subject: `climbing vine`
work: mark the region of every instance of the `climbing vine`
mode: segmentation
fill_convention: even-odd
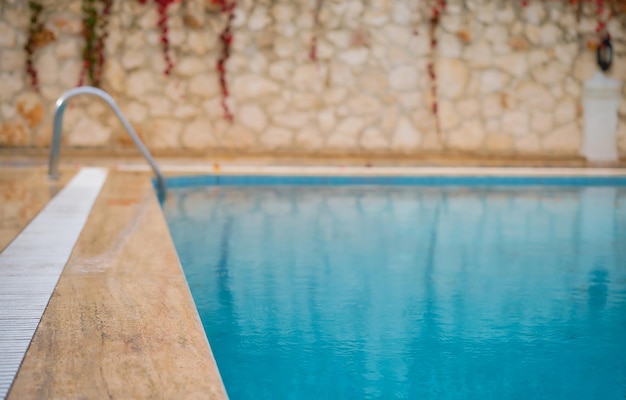
[[[31,87],[37,92],[39,92],[39,84],[38,75],[34,65],[34,53],[37,46],[37,37],[43,30],[43,23],[41,20],[41,14],[43,10],[43,6],[40,1],[29,1],[28,5],[31,12],[31,17],[29,22],[28,35],[27,41],[24,47],[26,54],[26,58],[25,69],[27,74],[30,78]]]
[[[310,46],[309,57],[311,61],[317,61],[317,42],[320,24],[320,12],[322,8],[324,0],[316,0],[316,6],[313,12],[313,33]]]
[[[418,28],[425,18],[428,22],[428,31],[431,51],[429,60],[426,67],[431,86],[431,110],[435,118],[436,129],[439,134],[440,126],[438,116],[438,94],[437,76],[435,66],[434,57],[438,43],[437,40],[437,31],[441,17],[446,10],[447,4],[447,0],[417,0],[417,5],[416,9],[418,14],[415,20],[413,31],[416,35],[420,33]],[[595,15],[597,19],[597,24],[595,30],[598,36],[598,46],[603,47],[610,46],[610,35],[607,29],[608,22],[617,15],[620,11],[618,7],[622,7],[622,12],[626,10],[626,2],[623,0],[563,0],[572,6],[576,7],[576,11],[577,19],[580,20],[584,3],[595,5]],[[533,0],[519,0],[522,7],[528,7]]]
[[[228,106],[229,89],[226,74],[226,65],[231,53],[231,47],[233,39],[232,24],[235,17],[235,10],[237,6],[237,0],[211,0],[213,4],[220,6],[221,12],[226,15],[227,21],[219,37],[221,44],[221,48],[220,55],[217,62],[217,70],[219,75],[219,79],[221,91],[221,104],[225,119],[232,122],[234,117]]]
[[[82,0],[83,26],[82,32],[84,40],[84,46],[82,54],[83,64],[78,84],[83,85],[87,80],[92,86],[100,87],[105,62],[104,47],[106,38],[108,37],[108,27],[113,0]]]
[[[153,0],[156,4],[159,17],[157,24],[161,35],[160,39],[165,66],[164,75],[169,76],[174,66],[172,59],[169,52],[170,48],[168,21],[168,8],[173,4],[181,0]],[[146,4],[149,0],[137,0],[142,4]]]
[[[108,35],[108,27],[114,0],[81,0],[81,5],[84,45],[82,56],[83,65],[79,79],[79,84],[101,85],[105,63],[105,45]],[[421,34],[418,28],[424,27],[430,46],[430,55],[425,71],[430,82],[431,103],[430,108],[435,117],[437,133],[440,131],[438,116],[438,88],[435,58],[438,44],[437,35],[442,16],[446,13],[448,0],[416,0],[418,16],[414,28],[414,34]],[[206,0],[205,4],[213,6],[220,14],[225,16],[225,25],[219,33],[220,49],[216,67],[219,78],[221,105],[226,120],[233,121],[233,115],[227,103],[230,94],[227,76],[227,63],[231,55],[233,39],[233,22],[238,4],[236,0]],[[34,90],[38,92],[40,84],[34,62],[36,50],[54,39],[54,32],[45,29],[44,20],[44,4],[49,4],[40,0],[31,0],[27,3],[31,14],[27,40],[24,46],[25,56],[25,71]],[[595,30],[598,37],[598,46],[610,46],[610,35],[607,28],[609,23],[616,15],[626,12],[626,0],[559,0],[574,8],[578,20],[580,20],[584,10],[592,10],[597,21]],[[168,9],[174,4],[185,0],[136,0],[143,5],[150,1],[155,5],[159,15],[157,26],[160,31],[160,41],[165,62],[164,75],[170,75],[174,67],[170,46],[168,22]],[[325,0],[315,0],[312,12],[313,22],[312,35],[308,51],[308,58],[314,62],[318,60],[318,38],[321,27],[320,14]],[[521,7],[527,7],[534,2],[542,2],[546,0],[518,0]]]
[[[441,15],[445,12],[447,3],[446,0],[423,0],[419,3],[422,7],[421,10],[418,6],[418,11],[427,13],[429,25],[428,30],[430,45],[430,58],[427,64],[427,72],[430,80],[431,98],[431,110],[434,116],[436,131],[439,135],[440,131],[440,125],[438,117],[438,95],[437,78],[434,59],[438,42],[437,41],[436,33],[440,22]],[[419,34],[416,24],[414,28],[414,34]],[[421,21],[419,17],[417,21]]]

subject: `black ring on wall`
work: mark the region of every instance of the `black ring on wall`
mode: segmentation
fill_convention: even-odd
[[[611,67],[613,60],[613,49],[610,37],[606,36],[602,41],[598,47],[596,52],[597,54],[597,62],[601,69],[605,72]]]

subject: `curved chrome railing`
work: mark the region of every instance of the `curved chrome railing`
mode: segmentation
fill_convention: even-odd
[[[70,90],[64,93],[56,102],[53,126],[53,134],[50,151],[49,167],[48,176],[53,179],[58,179],[59,175],[58,167],[62,130],[62,124],[63,114],[67,105],[67,101],[75,96],[84,94],[93,95],[102,99],[110,106],[128,133],[139,150],[150,165],[156,176],[157,182],[157,191],[160,199],[164,198],[166,188],[165,179],[156,162],[149,151],[138,136],[113,99],[109,94],[102,90],[94,87],[86,86],[82,86]]]

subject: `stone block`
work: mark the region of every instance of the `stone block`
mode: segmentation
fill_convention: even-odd
[[[12,48],[16,45],[16,41],[17,37],[16,32],[11,26],[4,22],[0,22],[0,47],[5,48]]]
[[[451,148],[464,151],[477,151],[483,148],[485,136],[485,131],[480,120],[478,119],[474,119],[470,120],[465,120],[459,128],[450,131],[448,137],[448,143]]]
[[[30,135],[25,125],[20,120],[8,120],[0,123],[0,147],[25,147],[30,145]]]
[[[480,41],[464,48],[462,57],[469,62],[472,67],[476,67],[480,68],[489,67],[492,65],[493,59],[491,48],[489,44],[484,41]]]
[[[245,75],[241,75],[233,78],[232,83],[232,95],[241,101],[255,99],[266,95],[279,93],[280,87],[274,82],[266,78],[260,76],[247,74]]]
[[[484,71],[481,75],[481,82],[480,80],[481,88],[481,93],[486,94],[502,91],[508,84],[510,80],[509,76],[499,70],[491,68]]]
[[[573,74],[576,79],[580,82],[584,82],[586,80],[591,78],[599,68],[596,62],[595,54],[593,54],[589,51],[584,51],[579,54],[574,63],[574,69]]]
[[[543,86],[533,82],[526,81],[520,83],[515,89],[514,94],[515,98],[532,109],[545,110],[549,110],[553,108],[555,103],[554,99],[550,91]]]
[[[563,65],[568,67],[572,65],[577,55],[578,51],[578,45],[575,43],[567,43],[565,44],[561,44],[554,46],[555,56]]]
[[[182,119],[188,119],[194,117],[198,114],[198,108],[189,104],[182,103],[177,106],[173,114],[175,118]]]
[[[371,115],[379,113],[382,109],[382,105],[380,103],[376,98],[366,95],[360,94],[362,95],[356,95],[348,100],[348,106],[352,115]]]
[[[517,136],[521,136],[529,134],[529,118],[527,113],[520,111],[515,111],[507,111],[503,114],[502,121],[502,132],[509,135]]]
[[[463,47],[459,39],[456,34],[446,33],[441,33],[439,39],[437,47],[437,52],[441,57],[453,59],[461,57]]]
[[[336,48],[341,49],[345,49],[349,47],[351,41],[352,33],[348,30],[334,30],[326,33],[326,39],[333,44]]]
[[[219,120],[215,122],[216,132],[220,132],[220,124],[224,124],[224,131],[219,137],[219,141],[222,148],[229,150],[256,149],[257,143],[257,137],[254,133],[247,129],[242,125],[238,124],[231,124],[223,120]]]
[[[283,36],[279,36],[275,38],[274,47],[274,52],[278,57],[283,58],[289,58],[293,56],[297,48],[296,44],[293,39]]]
[[[83,147],[95,147],[105,145],[111,137],[112,129],[93,119],[86,116],[82,116],[70,131],[68,143],[70,146]]]
[[[577,123],[570,123],[559,128],[544,137],[542,141],[542,146],[543,150],[554,154],[573,155],[578,154],[581,144],[581,130]]]
[[[554,117],[551,110],[542,111],[540,110],[532,112],[531,121],[531,130],[536,133],[542,134],[546,134],[551,132],[554,126]]]
[[[49,48],[43,50],[40,55],[35,61],[35,66],[38,72],[39,81],[42,85],[51,84],[55,84],[59,78],[59,61],[56,57],[54,53],[53,49]],[[79,78],[77,76],[76,80]]]
[[[304,111],[311,110],[315,110],[322,106],[322,101],[319,95],[315,93],[305,92],[297,92],[293,94],[291,102],[292,106],[296,109]]]
[[[152,75],[148,70],[143,69],[130,73],[126,81],[125,92],[128,97],[140,100],[146,95],[152,91],[155,87],[154,77]]]
[[[531,69],[531,76],[539,83],[546,85],[551,85],[558,82],[562,82],[566,78],[568,74],[568,68],[559,62],[555,60],[545,64],[537,66]]]
[[[541,153],[541,142],[538,134],[530,134],[529,135],[519,136],[514,137],[514,143],[516,152],[522,155],[535,155]]]
[[[353,117],[348,117],[340,122],[330,136],[327,137],[326,145],[331,148],[338,149],[354,149],[358,148],[358,139],[361,132],[365,126],[365,122],[361,118]]]
[[[162,117],[169,116],[173,114],[173,107],[172,102],[165,97],[161,96],[156,96],[148,96],[143,99],[148,108],[149,115],[153,117]]]
[[[388,25],[382,28],[382,33],[383,33],[387,43],[392,44],[403,47],[407,45],[411,37],[411,29],[407,27],[392,25]]]
[[[283,22],[281,23],[292,21],[295,15],[294,5],[289,3],[278,3],[273,6],[271,11],[273,16],[277,22]]]
[[[561,101],[557,104],[555,112],[555,121],[557,125],[562,125],[576,120],[577,116],[577,110],[576,103],[570,99],[566,99],[568,100]]]
[[[412,114],[412,120],[415,127],[421,132],[425,134],[424,139],[422,144],[425,145],[427,142],[428,135],[434,132],[436,128],[435,125],[435,119],[437,116],[433,114],[431,110],[427,109],[419,109]]]
[[[15,73],[0,73],[0,101],[7,101],[11,99],[18,93],[22,91],[24,87],[24,83],[19,74]]]
[[[76,59],[72,58],[64,61],[61,68],[61,72],[58,80],[61,85],[64,89],[68,90],[76,86],[83,67],[83,64],[81,60],[77,58]]]
[[[379,129],[375,127],[367,127],[363,132],[359,141],[360,145],[365,149],[371,151],[383,151],[388,150],[390,145],[388,137]]]
[[[368,69],[362,73],[358,77],[358,82],[360,90],[376,96],[380,96],[384,95],[387,91],[388,87],[388,79],[386,74],[382,70],[378,69]]]
[[[258,31],[264,29],[271,21],[266,8],[262,6],[256,6],[254,12],[249,16],[248,21],[248,29],[251,31]]]
[[[284,113],[274,114],[272,118],[275,123],[280,126],[290,128],[296,129],[305,127],[311,122],[312,116],[312,112],[286,112]]]
[[[474,117],[480,112],[481,106],[478,100],[474,98],[470,98],[462,100],[457,103],[457,109],[459,113],[463,119],[469,119]]]
[[[125,106],[124,112],[130,122],[137,123],[144,122],[148,114],[148,110],[145,106],[138,102],[132,101],[126,108]]]
[[[293,132],[291,130],[281,127],[274,126],[270,126],[260,137],[260,142],[263,147],[269,149],[277,150],[278,149],[284,149],[292,147],[293,136]]]
[[[438,116],[441,129],[444,131],[454,128],[460,124],[461,120],[458,113],[456,111],[452,102],[448,101],[440,101],[438,105]]]
[[[363,65],[367,61],[369,54],[369,50],[366,48],[354,48],[356,49],[351,49],[340,53],[339,56],[340,59],[347,64],[353,66],[358,66]]]
[[[428,55],[431,51],[430,42],[425,34],[419,35],[414,35],[410,38],[407,46],[414,56],[419,57]]]
[[[200,74],[195,76],[189,80],[189,93],[200,97],[206,99],[210,98],[219,94],[220,92],[218,77],[212,74]]]
[[[180,148],[179,139],[183,126],[182,122],[169,118],[157,118],[149,120],[148,129],[146,133],[147,144],[149,148],[173,150]]]
[[[34,93],[28,93],[28,92],[20,95],[17,99],[15,106],[18,113],[25,122],[28,127],[32,129],[40,124],[44,116],[44,109],[41,103],[39,96]]]
[[[334,112],[332,108],[321,110],[317,115],[317,122],[320,129],[323,133],[327,134],[331,133],[336,124],[336,120]]]
[[[525,54],[521,53],[514,53],[504,56],[497,57],[495,60],[495,65],[501,69],[509,73],[518,78],[522,77],[526,74],[528,70],[528,66],[526,60]]]
[[[467,66],[461,60],[457,59],[444,58],[439,60],[436,66],[439,86],[439,93],[442,98],[455,99],[460,98],[463,94],[467,84],[469,76],[469,72]]]
[[[306,150],[318,150],[323,146],[325,139],[322,133],[315,129],[311,127],[306,127],[306,128],[299,130],[296,135],[294,140],[295,142],[295,148],[299,150],[301,149]]]
[[[344,63],[335,61],[330,63],[330,80],[331,86],[349,86],[354,85],[355,79],[352,70],[349,66]]]
[[[14,72],[23,69],[25,64],[25,51],[21,49],[3,49],[1,54],[0,61],[0,71],[5,72]]]
[[[512,137],[507,135],[497,134],[487,134],[485,141],[485,148],[488,153],[495,154],[507,154],[513,152],[514,146],[514,142]]]
[[[82,45],[81,41],[77,38],[64,37],[63,40],[59,40],[56,46],[55,51],[56,57],[60,59],[78,58],[81,57],[81,45]]]
[[[321,91],[324,85],[325,77],[322,71],[314,64],[304,64],[297,67],[294,72],[291,82],[296,89],[300,90],[317,91]]]
[[[181,141],[183,148],[194,150],[206,150],[207,148],[216,147],[217,142],[213,134],[213,129],[210,121],[206,118],[198,118],[189,123],[184,127],[181,138]]]
[[[418,73],[415,67],[411,66],[401,66],[393,69],[389,76],[389,85],[391,89],[402,92],[403,91],[412,91],[417,89],[418,83]]]
[[[110,87],[114,91],[120,93],[124,91],[126,83],[126,74],[124,69],[118,61],[113,59],[107,60],[104,70],[104,81],[106,85]]]
[[[391,140],[391,149],[406,153],[413,151],[419,147],[422,139],[422,135],[413,125],[407,117],[401,117],[393,133]]]
[[[238,111],[238,120],[246,127],[256,132],[262,132],[267,125],[268,121],[266,114],[260,106],[256,104],[245,104],[247,105],[242,105]]]
[[[488,42],[495,44],[500,44],[505,43],[509,40],[509,36],[506,25],[496,24],[485,27],[484,36]]]
[[[509,45],[513,50],[518,51],[523,51],[521,52],[528,50],[530,46],[530,44],[527,39],[522,36],[514,36],[509,39]]]
[[[194,32],[192,31],[188,33],[188,40],[187,44],[188,44],[190,50],[197,56],[201,56],[207,53],[207,51],[211,49],[210,43],[212,43],[209,38],[207,38],[205,32]]]
[[[280,82],[285,81],[290,79],[294,71],[295,67],[292,61],[286,60],[279,60],[272,63],[269,67],[269,74],[271,78],[275,80]]]

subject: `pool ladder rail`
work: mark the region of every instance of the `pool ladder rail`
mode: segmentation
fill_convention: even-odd
[[[82,86],[67,91],[56,101],[53,125],[53,133],[50,152],[48,175],[50,179],[58,180],[59,176],[59,159],[62,129],[62,125],[63,115],[69,99],[76,96],[86,94],[98,97],[106,102],[114,112],[139,150],[150,165],[156,177],[157,185],[157,194],[160,201],[165,198],[166,188],[165,178],[153,157],[149,151],[138,136],[133,128],[121,111],[112,97],[106,92],[100,89],[89,86]]]

